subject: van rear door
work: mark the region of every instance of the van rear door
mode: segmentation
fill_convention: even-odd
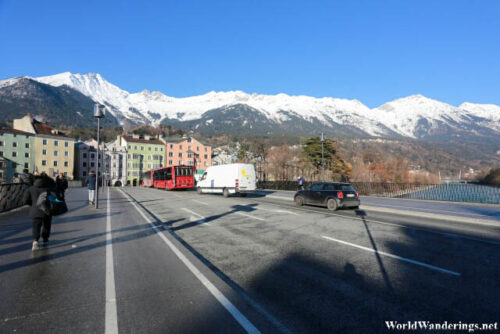
[[[241,191],[245,192],[246,191],[255,191],[256,189],[255,170],[253,166],[254,165],[247,164],[249,165],[240,165],[238,169],[238,187]]]

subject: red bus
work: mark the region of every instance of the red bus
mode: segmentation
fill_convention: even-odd
[[[188,189],[194,187],[194,167],[182,165],[177,166],[171,166],[159,168],[151,171],[147,171],[143,173],[143,178],[142,182],[143,186],[169,190],[180,189]]]

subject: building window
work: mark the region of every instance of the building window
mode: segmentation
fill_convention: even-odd
[[[24,163],[24,168],[29,169],[29,163]]]
[[[197,147],[197,151],[200,151],[200,147],[198,145]]]
[[[93,163],[92,161],[90,164],[90,167],[94,167],[95,165],[94,161]]]
[[[182,149],[182,145],[179,145],[179,149],[183,150]]]
[[[128,145],[128,149],[131,149],[131,145]]]
[[[87,163],[85,162],[83,162],[82,165],[82,167],[87,167]]]
[[[204,148],[205,152],[208,152],[208,148],[206,147]]]
[[[3,146],[3,141],[0,141],[0,147]]]
[[[0,151],[0,157],[4,156],[3,155],[3,151]]]
[[[43,149],[42,151],[42,155],[46,155],[47,153],[46,149]]]
[[[205,159],[208,159],[208,155],[206,153],[204,156]]]
[[[46,166],[47,164],[46,160],[42,160],[42,166]]]
[[[65,172],[63,174],[66,178],[68,174],[69,173]]]
[[[188,146],[188,151],[191,151],[192,149],[192,147],[190,146]]]
[[[83,171],[82,176],[85,177],[86,177],[86,171]]]
[[[64,163],[64,167],[68,167],[69,165],[68,161],[65,161]]]
[[[12,157],[17,157],[17,152],[13,151],[15,152],[12,152]]]
[[[87,158],[87,153],[83,153],[83,158],[87,159],[85,158]]]
[[[144,150],[144,146],[142,146],[140,148],[142,152]]]
[[[25,153],[25,158],[29,158],[29,153]]]
[[[163,148],[161,146],[160,149],[161,153],[163,150]]]
[[[148,150],[151,151],[151,147],[148,147]]]
[[[179,153],[178,156],[180,158],[182,158],[182,153]]]
[[[25,143],[25,148],[29,148],[30,146],[30,144],[29,143]]]
[[[155,147],[155,151],[157,152],[158,151],[158,147]]]
[[[151,165],[152,164],[148,163],[148,169],[151,169]]]
[[[65,151],[65,156],[68,157],[69,156],[69,152],[67,151]]]
[[[173,149],[174,147],[174,145],[172,144],[170,144],[170,149]]]
[[[69,144],[66,140],[65,143],[64,147],[65,145],[65,147],[69,147]]]
[[[58,146],[58,141],[56,140],[54,140],[54,146]]]
[[[135,144],[134,149],[137,150],[137,145],[136,146]]]
[[[13,142],[13,147],[17,147],[17,142]]]
[[[173,160],[169,160],[168,163],[169,165],[173,165]]]
[[[179,165],[182,165],[182,160],[179,160]]]
[[[58,156],[58,152],[56,149],[54,152],[54,156]]]
[[[90,157],[92,158],[90,159],[95,159],[95,154],[93,153],[91,153]]]
[[[53,162],[53,166],[56,167],[58,166],[58,161],[56,160],[54,161]]]
[[[193,156],[193,154],[192,153],[188,153],[188,158],[192,158]]]
[[[47,145],[47,140],[45,139],[43,139],[43,145]]]
[[[169,157],[173,157],[173,152],[169,152]]]
[[[204,164],[206,166],[208,166],[208,162],[206,160]]]

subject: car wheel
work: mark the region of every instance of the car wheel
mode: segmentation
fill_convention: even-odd
[[[224,188],[223,191],[223,196],[227,198],[228,196],[229,198],[229,190],[226,188]]]
[[[296,196],[295,198],[295,202],[297,206],[302,206],[304,203],[304,198],[301,196]]]
[[[332,198],[327,200],[327,206],[328,210],[332,211],[336,211],[338,209],[338,205],[336,200]]]
[[[199,187],[198,186],[196,190],[198,194],[202,194],[202,189]]]

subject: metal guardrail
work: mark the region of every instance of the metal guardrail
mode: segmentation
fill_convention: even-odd
[[[384,197],[414,199],[448,201],[478,203],[500,204],[500,187],[471,183],[429,184],[395,183],[352,182],[350,182],[357,191],[362,195],[367,195]],[[258,189],[287,190],[297,190],[297,183],[294,181],[267,181],[258,183]],[[312,182],[306,182],[305,186],[308,187]]]
[[[9,183],[7,184],[0,184],[0,212],[8,211],[9,210],[14,209],[23,205],[23,201],[22,203],[24,193],[30,186],[20,183]],[[82,181],[74,180],[68,182],[68,187],[73,188],[82,187]]]

